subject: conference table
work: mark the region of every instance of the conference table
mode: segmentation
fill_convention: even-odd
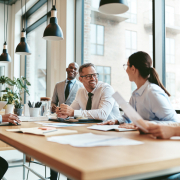
[[[6,143],[27,155],[28,155],[54,169],[72,179],[83,180],[116,179],[143,179],[173,173],[180,172],[180,140],[161,140],[152,138],[150,134],[140,135],[138,131],[121,132],[111,131],[106,132],[87,129],[87,127],[93,124],[87,124],[87,126],[67,127],[63,129],[77,130],[81,134],[90,132],[96,134],[124,137],[144,142],[140,145],[126,146],[92,147],[80,148],[47,141],[46,137],[28,134],[9,132],[5,130],[7,129],[37,127],[43,126],[32,122],[22,122],[20,126],[0,126],[0,140]]]

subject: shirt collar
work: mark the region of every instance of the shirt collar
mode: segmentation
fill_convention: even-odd
[[[133,95],[137,94],[137,95],[141,96],[148,85],[149,83],[148,79],[139,89],[134,91],[133,94]]]
[[[76,81],[76,78],[72,79],[74,80],[70,80],[72,83],[73,85]],[[69,80],[67,78],[65,82],[68,83]]]

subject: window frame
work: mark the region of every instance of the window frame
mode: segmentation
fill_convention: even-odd
[[[26,13],[26,20],[25,18],[25,14],[23,14],[22,19],[23,20],[25,20],[26,28],[27,26],[26,30],[26,39],[28,34],[29,33],[38,27],[45,22],[47,22],[49,17],[51,16],[51,11],[48,11],[48,0],[40,0],[32,6]],[[36,21],[28,27],[27,27],[28,18],[40,8],[45,4],[46,2],[47,4],[47,13],[43,16],[41,17]],[[25,59],[24,72],[24,76],[26,79],[27,65],[27,57],[25,54]],[[24,92],[24,104],[26,104],[26,92]],[[47,82],[46,84],[46,95],[47,93]],[[46,67],[47,65],[47,57],[46,59]],[[47,75],[46,77],[46,83],[47,81]]]

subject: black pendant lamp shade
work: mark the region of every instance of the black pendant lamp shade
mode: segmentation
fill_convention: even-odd
[[[100,1],[99,10],[100,12],[106,14],[121,14],[126,12],[127,10],[128,12],[129,6],[128,8],[127,0],[102,0]]]
[[[57,13],[57,11],[54,5],[53,8],[51,10],[51,14],[50,23],[46,28],[43,35],[43,39],[51,41],[56,41],[63,40],[63,34],[62,30],[58,24]]]
[[[19,54],[20,55],[31,55],[30,47],[29,46],[26,41],[26,33],[24,29],[23,29],[21,33],[21,40],[19,44],[17,45],[15,53]]]
[[[11,58],[9,54],[8,54],[6,41],[4,44],[3,52],[0,57],[0,62],[7,63],[11,62]]]

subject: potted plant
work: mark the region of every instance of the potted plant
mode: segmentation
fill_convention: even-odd
[[[13,80],[12,81],[9,77],[1,76],[0,78],[0,82],[3,86],[5,84],[9,86],[4,89],[5,90],[0,91],[6,93],[4,94],[3,95],[1,99],[4,101],[7,101],[7,104],[5,108],[5,113],[12,113],[14,105],[13,105],[15,101],[21,102],[22,100],[21,94],[25,92],[29,95],[28,85],[29,86],[31,85],[29,81],[24,77],[18,78],[13,78]]]
[[[16,100],[15,99],[14,105],[15,109],[14,107],[14,114],[18,114],[16,115],[20,116],[22,115],[22,104]]]

